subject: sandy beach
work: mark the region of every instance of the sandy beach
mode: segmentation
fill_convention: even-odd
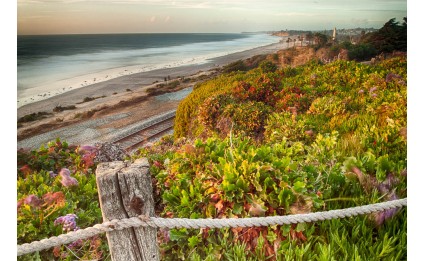
[[[17,130],[18,142],[18,148],[35,148],[46,142],[58,138],[76,143],[92,144],[96,141],[106,141],[105,137],[110,135],[115,131],[131,124],[145,120],[151,117],[177,108],[179,101],[190,93],[189,89],[199,80],[203,79],[201,75],[216,75],[219,68],[232,62],[262,54],[270,54],[286,48],[286,44],[278,43],[227,55],[209,60],[202,64],[180,66],[130,74],[95,83],[38,101],[19,107],[17,111],[17,118],[33,113],[42,112],[53,113],[44,119],[26,123]],[[164,78],[176,79],[179,77],[192,78],[193,80],[178,87],[180,91],[161,96],[149,95],[146,90],[164,82]],[[80,135],[88,131],[86,126],[76,126],[84,121],[98,121],[90,127],[98,133],[94,135]],[[75,109],[58,112],[52,112],[56,106],[75,106]],[[87,103],[82,101],[89,96],[98,98]],[[93,112],[89,117],[77,117],[89,111]],[[69,131],[75,127],[87,129],[79,131]],[[99,121],[99,119],[108,117],[109,120]],[[73,137],[76,133],[80,133],[78,138]],[[119,117],[110,117],[113,115],[122,115]],[[122,116],[123,112],[127,116]]]

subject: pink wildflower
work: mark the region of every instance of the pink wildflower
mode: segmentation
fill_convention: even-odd
[[[61,184],[66,187],[75,186],[79,185],[78,184],[78,181],[74,178],[70,176],[70,172],[69,169],[63,168],[59,173],[59,174],[61,177]]]
[[[60,172],[59,171],[59,175],[63,177],[64,176],[70,176],[70,170],[66,168],[62,168]]]
[[[358,90],[360,91],[357,93],[362,94],[364,93],[364,90],[362,89],[360,90]]]
[[[97,149],[95,146],[87,145],[83,145],[85,146],[81,146],[79,149],[79,152],[88,153],[92,153],[98,150]]]
[[[160,234],[161,234],[163,238],[163,242],[166,243],[170,241],[170,233],[168,229],[164,229],[162,227],[160,230]]]
[[[376,85],[375,87],[373,87],[368,91],[371,93],[372,93],[377,90],[377,89]]]
[[[37,207],[41,205],[42,202],[41,201],[37,196],[32,194],[32,195],[27,196],[24,201],[24,205],[25,204],[29,205],[33,207]]]
[[[24,199],[22,199],[18,201],[17,204],[17,209],[19,209],[22,205],[24,203]]]
[[[78,182],[75,178],[68,176],[61,176],[61,184],[66,187],[74,186],[78,186]]]
[[[386,79],[385,80],[387,83],[393,80],[394,79],[399,79],[403,78],[399,75],[393,73],[389,73],[386,75]]]

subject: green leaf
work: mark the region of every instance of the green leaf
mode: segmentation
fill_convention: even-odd
[[[198,237],[199,236],[193,236],[188,239],[188,244],[190,248],[195,248],[198,244],[200,241]]]
[[[296,193],[301,193],[305,191],[306,190],[305,188],[306,184],[304,182],[298,181],[296,182],[295,182],[293,187],[294,191],[298,192]]]
[[[183,228],[184,229],[174,229],[170,230],[170,240],[174,241],[178,241],[183,239],[187,237],[188,233],[187,229]]]
[[[241,214],[243,209],[243,205],[238,203],[236,203],[233,206],[233,210],[231,211],[235,214],[239,215]]]
[[[296,232],[300,232],[305,230],[306,224],[304,223],[298,223],[295,230]]]

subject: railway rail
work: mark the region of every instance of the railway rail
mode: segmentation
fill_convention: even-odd
[[[133,151],[149,142],[150,142],[168,133],[173,129],[175,116],[175,111],[170,111],[170,112],[145,122],[138,128],[127,134],[113,141],[113,143],[119,145],[125,150],[129,152]]]

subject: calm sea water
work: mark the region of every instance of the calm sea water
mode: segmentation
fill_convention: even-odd
[[[190,64],[203,63],[209,59],[232,53],[278,42],[279,38],[264,34],[110,34],[106,35],[60,35],[38,36],[17,36],[17,66],[18,100],[28,99],[28,90],[33,89],[32,96],[37,92],[43,92],[43,85],[47,91],[54,83],[85,75],[89,78],[93,74],[116,68],[122,68],[130,66],[138,66],[139,71],[147,71],[161,68],[178,66]],[[111,75],[112,78],[117,76]]]

